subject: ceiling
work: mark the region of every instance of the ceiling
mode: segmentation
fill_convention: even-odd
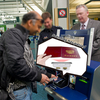
[[[75,14],[75,9],[77,5],[82,4],[86,4],[87,8],[88,6],[89,14],[91,15],[95,15],[93,14],[98,15],[99,14],[100,16],[100,0],[69,0],[70,8],[70,14],[73,15]]]
[[[27,12],[35,10],[36,11],[40,13],[41,15],[43,11],[44,13],[47,6],[49,0],[0,0],[0,20],[16,20],[16,16],[17,18],[18,16],[21,17],[23,16],[23,14],[27,13]]]
[[[44,0],[4,0],[0,0],[0,13],[10,15],[17,16],[21,16],[25,13],[29,11],[36,10],[40,10],[38,8],[39,8],[43,11],[45,7],[44,5],[44,3],[45,5]],[[45,0],[45,1],[49,1],[47,0]],[[38,12],[42,13],[40,11]]]
[[[22,15],[30,11],[34,10],[40,13],[41,15],[43,11],[44,13],[46,9],[48,4],[49,0],[0,0],[0,21],[5,20],[10,20],[14,19],[13,20],[17,17],[19,16],[19,17],[24,16]],[[75,7],[80,4],[85,4],[85,2],[89,10],[90,14],[94,14],[98,15],[99,14],[100,16],[100,0],[94,1],[90,2],[90,0],[69,0],[70,14],[71,15],[75,15]]]

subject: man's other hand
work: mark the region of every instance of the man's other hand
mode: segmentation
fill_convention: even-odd
[[[53,55],[46,56],[46,54],[41,54],[43,55],[38,55],[37,60],[37,64],[44,65],[45,65],[45,61],[51,57]]]

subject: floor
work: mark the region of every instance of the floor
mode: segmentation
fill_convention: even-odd
[[[38,82],[37,85],[37,89],[38,93],[36,94],[37,93],[33,93],[33,100],[49,100],[47,98],[47,94],[45,90],[44,89],[45,86],[44,86]],[[31,42],[30,46],[31,46],[34,58],[36,61],[36,51],[37,45],[37,41],[34,41],[33,38],[34,37],[30,37]]]
[[[33,93],[33,100],[49,100],[47,98],[47,94],[44,89],[44,86],[39,83],[37,83],[37,89],[38,93],[37,94]]]

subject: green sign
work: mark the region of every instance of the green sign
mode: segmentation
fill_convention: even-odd
[[[58,11],[58,18],[67,18],[67,8],[59,8]]]
[[[4,33],[6,30],[6,25],[0,25],[0,31],[1,29]]]

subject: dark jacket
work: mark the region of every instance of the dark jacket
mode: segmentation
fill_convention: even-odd
[[[55,34],[56,36],[57,30],[58,29],[62,29],[62,27],[54,26],[53,25],[51,29],[47,29],[45,28],[42,32],[41,30],[40,36],[38,42],[38,44],[42,43],[51,38],[52,34]]]
[[[42,76],[41,77],[41,73],[43,73],[47,75],[49,77],[51,77],[51,75],[44,70],[40,69],[34,65],[33,64],[34,68],[30,68],[27,64],[26,61],[23,56],[24,52],[24,45],[27,40],[28,34],[29,36],[29,31],[25,29],[25,28],[20,25],[16,25],[16,28],[13,28],[8,30],[2,35],[0,39],[1,39],[0,41],[3,41],[0,44],[1,45],[2,45],[4,49],[3,52],[4,55],[3,56],[5,66],[5,70],[7,70],[3,72],[1,78],[1,84],[3,87],[7,87],[6,86],[7,75],[9,74],[11,78],[17,79],[21,81],[30,82],[40,81]]]

